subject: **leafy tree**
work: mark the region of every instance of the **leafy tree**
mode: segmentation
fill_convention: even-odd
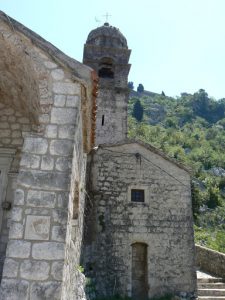
[[[217,206],[221,206],[221,201],[220,197],[219,188],[218,188],[215,186],[210,186],[208,189],[208,198],[207,203],[206,203],[209,208],[213,209],[217,207]]]
[[[128,82],[128,87],[131,91],[132,90],[134,89],[134,85],[132,81]]]
[[[137,100],[134,105],[133,108],[133,112],[132,114],[135,119],[139,122],[141,122],[143,118],[143,111],[144,113],[143,107],[140,101],[141,100]]]
[[[142,93],[144,90],[144,86],[140,83],[137,88],[137,92]]]
[[[193,215],[195,220],[196,220],[199,213],[200,207],[201,207],[203,203],[203,199],[202,194],[199,188],[196,187],[192,181],[191,186],[192,202]]]

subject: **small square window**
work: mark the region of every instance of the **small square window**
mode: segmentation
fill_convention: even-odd
[[[145,198],[144,200],[144,190],[140,189],[131,189],[131,201],[134,202],[144,202]]]

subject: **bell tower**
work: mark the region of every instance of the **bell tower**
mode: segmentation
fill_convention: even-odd
[[[114,143],[123,140],[127,137],[127,107],[129,92],[127,85],[128,81],[128,76],[130,68],[130,64],[128,63],[131,51],[128,48],[126,39],[118,29],[110,25],[107,21],[104,25],[93,30],[89,33],[85,46],[84,44],[83,63],[93,68],[97,73],[99,77],[99,87],[97,101],[96,135],[96,144]]]

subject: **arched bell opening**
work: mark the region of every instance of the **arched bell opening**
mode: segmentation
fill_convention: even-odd
[[[98,75],[100,78],[113,79],[114,77],[114,63],[113,59],[109,58],[102,58],[99,63],[99,66]]]

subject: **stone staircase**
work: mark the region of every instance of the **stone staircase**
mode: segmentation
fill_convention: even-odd
[[[199,275],[197,280],[198,288],[198,299],[201,300],[225,300],[225,279],[221,278],[211,277],[212,276],[206,277],[199,277]]]

